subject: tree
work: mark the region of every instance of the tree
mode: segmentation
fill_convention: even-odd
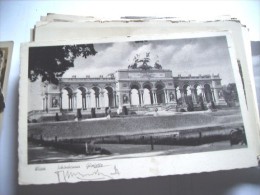
[[[230,83],[226,86],[223,86],[223,95],[226,102],[227,102],[228,106],[232,106],[232,103],[233,105],[235,101],[238,101],[238,95],[236,85],[235,83]]]
[[[75,58],[81,56],[86,58],[90,55],[94,55],[97,53],[94,48],[94,44],[84,44],[80,45],[60,46],[37,47],[33,47],[29,48],[29,61],[28,78],[33,82],[37,80],[40,75],[42,79],[42,82],[47,81],[54,84],[58,84],[59,80],[63,75],[69,68],[74,67],[74,62]]]

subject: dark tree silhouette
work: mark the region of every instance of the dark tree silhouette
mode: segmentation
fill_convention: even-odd
[[[235,83],[230,83],[226,86],[223,86],[223,94],[224,98],[228,105],[229,106],[231,106],[233,102],[234,103],[236,101],[238,101],[238,95],[236,85]]]
[[[60,78],[69,68],[74,67],[74,62],[75,58],[81,56],[86,58],[90,55],[94,55],[97,53],[94,48],[94,44],[85,44],[81,45],[59,46],[37,47],[33,47],[29,48],[29,62],[28,77],[32,82],[37,80],[40,75],[43,81],[48,81],[54,84],[58,84]]]

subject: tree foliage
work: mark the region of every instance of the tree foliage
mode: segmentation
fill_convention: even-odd
[[[238,101],[238,95],[236,85],[235,83],[230,83],[226,86],[223,86],[223,94],[224,98],[228,105],[229,106],[231,106],[234,102]]]
[[[74,67],[74,59],[80,56],[86,58],[90,55],[94,55],[97,53],[94,48],[94,44],[84,44],[82,45],[59,46],[37,47],[33,47],[29,48],[29,61],[28,78],[33,82],[37,80],[39,76],[41,76],[42,82],[47,81],[54,84],[58,84],[59,78],[63,76],[63,75],[69,68]]]

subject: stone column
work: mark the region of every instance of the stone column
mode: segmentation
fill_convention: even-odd
[[[152,90],[149,90],[150,101],[153,106],[154,102],[153,94]]]
[[[132,103],[131,98],[131,89],[128,93],[129,99],[129,101],[130,107]]]
[[[86,108],[86,93],[82,93],[82,109],[85,110]]]
[[[192,87],[190,87],[192,99],[193,104],[197,104],[197,101],[195,95],[195,89]]]
[[[153,88],[151,91],[153,98],[153,104],[157,104],[156,92],[156,88]]]
[[[99,97],[99,107],[104,107],[104,92],[102,92],[104,91],[100,92]]]
[[[205,89],[203,88],[201,88],[203,101],[204,103],[208,102],[206,100],[205,92]]]
[[[49,108],[49,95],[47,93],[45,97],[46,103],[46,112],[48,112]]]
[[[141,93],[139,89],[138,91],[138,95],[139,103],[139,107],[141,104]]]
[[[153,97],[153,101],[154,99],[153,104],[156,104],[155,92],[153,91],[152,90]]]
[[[95,91],[95,108],[98,108],[99,106],[99,93],[96,93]]]
[[[211,94],[213,102],[217,102],[216,101],[214,93],[214,89],[211,89]]]
[[[68,94],[68,109],[71,110],[72,104],[71,100],[72,96],[72,94]]]
[[[44,112],[45,108],[45,97],[43,97],[42,102],[42,109]]]
[[[92,93],[88,92],[86,94],[86,106],[87,108],[91,108],[91,95],[90,94]]]
[[[174,92],[175,97],[176,103],[178,99],[177,98],[177,89],[175,87]]]
[[[220,103],[219,102],[218,90],[219,89],[215,88],[214,87],[213,92],[215,100],[216,103]]]
[[[144,105],[143,96],[143,90],[142,89],[138,90],[140,91],[141,103],[141,105]]]
[[[113,94],[114,98],[114,107],[117,107],[117,96],[115,90]]]
[[[62,110],[63,109],[62,104],[62,92],[60,92],[60,109]]]
[[[77,110],[77,93],[74,93],[73,96],[73,108]]]
[[[186,104],[184,93],[184,89],[182,88],[180,88],[181,97],[183,105],[187,105]]]
[[[167,90],[167,89],[162,90],[164,91],[165,101],[165,103],[168,103]]]

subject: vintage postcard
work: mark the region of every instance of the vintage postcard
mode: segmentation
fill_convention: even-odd
[[[5,99],[7,94],[7,90],[10,66],[11,64],[11,59],[13,47],[13,42],[9,41],[11,42],[0,42],[0,132],[1,134],[2,119],[3,113],[6,106],[5,103]]]
[[[120,20],[102,20],[98,19],[94,20],[84,20],[84,22],[70,16],[68,18],[62,15],[54,15],[45,16],[48,18],[52,16],[65,19],[71,18],[74,20],[69,22],[51,20],[47,23],[41,24],[41,22],[35,26],[33,36],[34,34],[34,42],[43,41],[72,40],[79,40],[92,39],[94,40],[106,37],[112,38],[113,37],[123,36],[127,37],[134,36],[138,36],[143,34],[148,35],[159,34],[190,33],[226,31],[232,33],[232,38],[239,68],[239,72],[242,79],[243,89],[245,93],[253,93],[255,97],[254,90],[245,89],[245,83],[250,83],[254,89],[253,69],[250,69],[252,62],[248,61],[251,55],[247,52],[251,50],[247,46],[249,42],[244,40],[248,35],[248,29],[236,19],[231,17],[223,17],[210,21],[197,21],[181,20],[177,18],[167,18],[163,19],[149,18],[139,18],[137,17]],[[257,108],[257,105],[252,105],[252,108]]]
[[[251,167],[257,165],[257,155],[259,148],[258,123],[254,121],[256,114],[252,109],[253,101],[246,102],[233,42],[230,32],[204,32],[200,33],[165,34],[145,36],[117,37],[83,41],[34,43],[24,44],[21,50],[21,64],[19,128],[19,184],[39,184],[123,179],[193,173]]]

